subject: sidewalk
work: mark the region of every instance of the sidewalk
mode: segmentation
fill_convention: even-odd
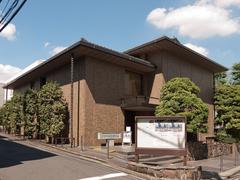
[[[80,147],[71,148],[69,145],[57,145],[47,144],[43,141],[35,140],[22,140],[22,138],[2,133],[0,135],[7,137],[12,140],[20,141],[32,144],[32,146],[50,148],[58,150],[75,155],[80,157],[89,159],[103,163],[110,165],[108,166],[113,166],[122,168],[127,169],[127,163],[132,160],[134,160],[134,154],[133,156],[134,149],[126,147],[126,149],[123,148],[122,151],[118,151],[120,147],[116,147],[115,150],[113,148],[110,152],[110,159],[107,158],[107,151],[106,147],[98,147],[86,148],[82,152]],[[220,176],[222,174],[226,174],[231,175],[232,171],[235,174],[240,172],[240,162],[237,160],[237,168],[234,163],[235,163],[233,155],[223,156],[223,170],[227,173],[222,172],[220,173],[220,157],[208,159],[195,161],[189,161],[187,166],[202,166],[203,173],[204,179],[211,179],[209,178],[221,179]],[[182,161],[180,158],[172,156],[156,156],[144,155],[140,157],[140,162],[147,164],[151,164],[153,165],[162,167],[167,166],[169,167],[174,166],[182,166]]]

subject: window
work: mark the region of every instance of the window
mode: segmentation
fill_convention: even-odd
[[[142,95],[142,76],[143,75],[132,72],[126,71],[125,76],[125,95],[130,96],[135,96]]]
[[[46,84],[46,77],[41,77],[40,80],[40,88]]]

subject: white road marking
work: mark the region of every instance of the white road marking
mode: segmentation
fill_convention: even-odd
[[[100,180],[112,178],[119,177],[127,176],[129,174],[123,173],[112,173],[110,174],[105,175],[101,176],[98,176],[86,178],[80,179],[78,180]]]

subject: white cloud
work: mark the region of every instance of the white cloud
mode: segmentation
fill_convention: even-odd
[[[68,47],[65,47],[59,46],[54,48],[49,52],[51,56],[55,55],[60,52],[67,48]]]
[[[206,56],[208,55],[208,50],[206,48],[199,46],[189,43],[187,43],[183,45],[203,55]]]
[[[223,7],[227,8],[225,7],[235,6],[240,7],[240,0],[200,0],[195,3],[199,5],[214,4],[214,5],[219,7]]]
[[[236,6],[240,6],[240,0],[215,0],[215,4],[218,6],[223,7]]]
[[[21,70],[20,68],[9,65],[0,64],[0,82],[2,83],[6,82],[6,81],[14,76],[20,72]]]
[[[0,34],[0,36],[7,39],[8,40],[15,40],[16,36],[15,37],[16,32],[16,28],[14,24],[11,23],[7,25]]]
[[[158,8],[151,11],[147,17],[147,21],[151,24],[160,29],[176,28],[179,34],[193,38],[206,38],[216,36],[227,36],[236,33],[238,33],[240,28],[239,17],[235,18],[231,17],[231,10],[221,7],[220,6],[220,0],[217,0],[219,5],[214,4],[215,1],[207,0],[201,0],[193,5],[189,5],[173,9]]]
[[[50,44],[50,42],[45,42],[44,45],[44,47],[48,47]]]

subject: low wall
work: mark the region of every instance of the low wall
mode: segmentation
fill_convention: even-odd
[[[188,147],[188,160],[197,160],[210,158],[217,157],[221,155],[227,155],[232,153],[233,151],[233,145],[231,144],[216,142],[212,141],[210,142],[188,142],[187,149]]]
[[[131,170],[135,171],[153,176],[156,178],[161,179],[169,179],[190,180],[195,179],[193,180],[198,180],[201,178],[202,170],[200,166],[194,167],[183,166],[179,167],[168,167],[150,166],[148,165],[131,162],[128,163],[128,168]]]

